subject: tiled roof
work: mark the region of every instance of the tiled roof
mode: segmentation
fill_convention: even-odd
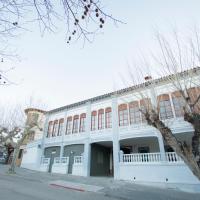
[[[98,96],[91,98],[78,102],[61,107],[54,109],[51,110],[46,112],[47,113],[52,114],[50,113],[58,112],[60,111],[69,109],[83,105],[89,102],[95,102],[100,100],[107,99],[115,95],[119,95],[130,93],[130,92],[135,90],[144,88],[149,86],[153,84],[157,84],[166,82],[174,78],[175,75],[173,74],[171,75],[165,76],[160,78],[147,81],[140,84],[135,85],[125,88],[112,92]],[[184,77],[188,75],[189,73],[196,74],[198,71],[200,74],[200,67],[196,67],[188,70],[183,71],[179,73],[178,74],[179,77]]]

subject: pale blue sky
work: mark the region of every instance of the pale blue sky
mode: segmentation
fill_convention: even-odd
[[[72,103],[109,92],[121,86],[119,74],[124,73],[127,69],[127,62],[131,64],[134,58],[142,51],[146,51],[154,48],[155,41],[154,34],[156,28],[166,33],[171,30],[172,26],[176,26],[181,33],[187,32],[195,25],[200,25],[200,0],[129,0],[125,1],[121,0],[110,0],[105,5],[107,10],[117,18],[126,22],[126,25],[120,25],[116,27],[110,22],[106,22],[105,28],[103,29],[103,33],[96,36],[95,41],[91,44],[86,44],[83,49],[81,41],[70,46],[66,44],[64,32],[60,31],[56,34],[46,34],[43,38],[38,31],[36,25],[31,27],[31,31],[24,34],[14,42],[21,57],[21,62],[17,62],[7,61],[5,65],[16,67],[14,71],[9,72],[9,77],[18,84],[7,87],[1,87],[1,102],[21,102],[33,95],[43,100],[50,108],[54,108]]]

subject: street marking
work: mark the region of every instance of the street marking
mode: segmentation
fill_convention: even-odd
[[[69,189],[81,192],[85,192],[85,190],[79,188],[75,188],[61,185],[55,184],[49,184],[52,186],[59,187],[67,189]]]
[[[97,186],[95,185],[91,185],[85,184],[74,182],[59,180],[55,180],[57,181],[53,181],[49,182],[49,185],[57,187],[61,187],[66,189],[70,189],[83,192],[98,192],[98,191],[103,189],[104,187]]]

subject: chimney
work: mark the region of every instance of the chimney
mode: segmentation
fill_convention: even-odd
[[[152,80],[152,77],[149,75],[144,77],[145,81],[148,81]]]

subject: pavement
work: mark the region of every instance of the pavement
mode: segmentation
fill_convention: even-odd
[[[7,174],[8,166],[4,165],[0,165],[0,200],[62,200],[122,200],[200,200],[200,194],[195,194],[183,192],[168,188],[168,189],[152,187],[148,186],[140,185],[124,181],[117,181],[110,177],[82,177],[69,175],[53,174],[28,170],[26,169],[16,168],[16,174],[13,175]]]

